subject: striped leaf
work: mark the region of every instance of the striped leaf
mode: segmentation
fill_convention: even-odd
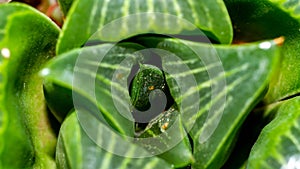
[[[126,169],[151,169],[155,168],[164,169],[169,169],[173,167],[161,159],[157,157],[137,158],[129,158],[136,153],[142,156],[148,154],[148,152],[142,148],[134,144],[130,143],[124,144],[119,140],[118,136],[111,134],[107,134],[110,132],[106,132],[106,127],[102,123],[98,123],[96,119],[93,116],[87,117],[90,121],[90,123],[95,127],[89,128],[94,132],[97,137],[97,142],[105,142],[109,145],[105,149],[95,144],[81,127],[76,115],[73,111],[66,119],[63,123],[60,132],[58,140],[56,156],[56,160],[59,168],[64,169],[79,169],[86,168],[93,169],[99,168],[103,169],[107,168]],[[111,153],[115,151],[115,149],[119,149],[123,154],[125,156],[121,156]]]
[[[131,111],[129,106],[130,102],[127,80],[131,71],[131,67],[139,62],[137,61],[142,59],[136,51],[143,48],[138,45],[128,43],[123,46],[114,46],[111,44],[105,44],[100,46],[85,48],[82,50],[75,50],[60,56],[46,65],[48,66],[40,72],[45,79],[45,91],[48,93],[46,98],[49,105],[58,119],[62,121],[70,110],[75,106],[76,109],[84,109],[93,113],[101,122],[106,123],[122,134],[133,135],[134,131],[133,120],[131,116]],[[63,92],[52,92],[57,89]],[[119,65],[125,60],[127,60],[123,65]],[[114,89],[117,95],[111,91]],[[118,80],[122,81],[119,83],[115,82]],[[119,69],[120,73],[114,73],[118,71]],[[65,98],[63,99],[54,99],[56,98]],[[116,81],[112,81],[115,77]],[[119,113],[121,110],[122,114]]]
[[[257,141],[253,147],[251,151],[250,156],[248,160],[247,168],[252,169],[260,168],[261,169],[286,168],[299,168],[300,156],[300,143],[299,139],[300,135],[300,97],[297,97],[281,102],[277,111],[276,112],[276,116],[273,121],[268,124],[262,131]],[[271,108],[270,106],[267,110]]]
[[[131,101],[129,94],[129,88],[128,79],[130,75],[132,67],[137,64],[142,63],[149,59],[146,55],[142,55],[143,52],[138,52],[138,50],[144,50],[142,46],[131,43],[122,43],[115,46],[108,44],[97,46],[84,48],[81,50],[76,50],[62,55],[51,61],[47,65],[41,72],[45,79],[45,93],[47,93],[47,101],[52,110],[56,110],[55,115],[63,121],[66,115],[73,107],[80,112],[84,111],[85,113],[79,113],[79,119],[85,119],[81,124],[87,128],[87,133],[94,141],[99,139],[93,134],[99,129],[91,130],[91,120],[86,120],[86,117],[80,117],[86,114],[92,114],[94,119],[103,125],[112,128],[120,134],[124,136],[120,141],[131,141],[143,147],[151,153],[156,155],[161,154],[160,157],[176,167],[186,166],[192,162],[193,160],[189,141],[182,125],[181,120],[176,120],[170,132],[163,132],[151,137],[156,138],[138,139],[133,139],[134,131],[134,120],[131,114],[132,110]],[[137,157],[142,157],[139,153],[134,153]],[[60,92],[53,92],[58,88]],[[62,106],[67,103],[66,107]],[[64,98],[62,99],[55,99],[56,98]],[[70,96],[69,98],[64,96]]]
[[[174,105],[168,108],[168,104],[174,104],[167,86],[166,85],[164,73],[161,69],[153,65],[139,63],[139,69],[131,83],[130,88],[132,105],[138,110],[133,110],[133,116],[138,123],[139,124],[149,122],[145,129],[137,128],[136,131],[137,138],[147,138],[137,143],[149,151],[153,152],[173,165],[177,168],[186,166],[193,162],[193,156],[191,150],[191,145],[184,128],[182,122],[179,112],[176,110],[176,106]],[[140,112],[141,109],[145,112]],[[160,110],[159,107],[163,107]]]
[[[167,80],[172,95],[178,105],[182,105],[180,111],[183,117],[183,122],[189,131],[194,143],[194,157],[196,161],[193,165],[194,168],[220,168],[228,157],[228,156],[238,130],[248,114],[259,100],[264,92],[271,74],[279,58],[279,51],[274,41],[268,41],[245,45],[228,47],[224,46],[214,46],[170,39],[149,38],[136,39],[144,46],[163,50],[172,53],[180,60],[172,59],[171,54],[161,56],[164,70],[169,70],[170,74]],[[186,67],[187,71],[180,67]],[[193,84],[193,78],[195,83]]]
[[[167,83],[182,115],[182,119],[185,126],[194,141],[193,150],[195,161],[193,168],[219,168],[224,163],[228,156],[227,152],[231,150],[232,144],[239,128],[251,110],[259,100],[263,94],[266,87],[272,71],[277,63],[279,51],[276,45],[275,41],[267,41],[231,47],[225,46],[212,46],[208,44],[204,44],[153,37],[147,38],[139,38],[134,40],[149,48],[161,58],[163,71],[166,72]],[[127,78],[132,66],[142,60],[141,53],[133,51],[145,49],[132,44],[128,43],[125,45],[117,46],[110,51],[107,58],[99,61],[99,57],[102,53],[106,53],[110,45],[104,45],[77,50],[63,55],[52,61],[43,72],[49,72],[45,75],[45,79],[66,87],[74,90],[73,95],[82,95],[87,98],[91,98],[92,94],[96,93],[96,98],[103,98],[98,100],[89,99],[93,102],[91,104],[81,99],[83,103],[79,110],[92,112],[99,108],[105,116],[110,116],[119,119],[116,108],[105,112],[109,107],[113,107],[112,100],[108,97],[103,97],[110,92],[114,94],[113,86],[117,86],[117,90],[116,95],[112,94],[121,104],[116,105],[124,105],[123,110],[126,110],[126,102],[129,104],[127,79],[126,82],[115,83],[112,72],[116,72],[118,79]],[[76,83],[76,76],[72,79],[73,69],[75,63],[79,64],[74,71],[78,73],[81,80]],[[108,123],[123,126],[128,126],[122,121],[109,121]],[[97,88],[94,92],[89,84],[96,83]],[[85,127],[88,133],[95,133],[88,129],[94,125],[89,125]],[[123,62],[126,58],[136,58],[127,62]],[[93,65],[101,68],[99,69],[92,69]],[[93,110],[93,105],[98,103],[97,107]],[[117,71],[118,64],[121,71]],[[81,54],[83,60],[79,59]],[[96,70],[96,76],[95,74],[92,70]],[[86,78],[90,76],[94,79]],[[77,83],[82,84],[77,87]],[[97,139],[92,136],[95,141]]]
[[[21,168],[56,168],[53,157],[55,149],[56,137],[49,121],[42,89],[43,85],[42,78],[38,76],[38,72],[45,62],[55,54],[55,45],[59,30],[51,21],[33,8],[19,4],[2,4],[0,7],[0,103],[0,168],[18,169]]]
[[[200,1],[196,0],[181,0],[177,1],[173,0],[148,0],[144,2],[137,0],[111,1],[109,0],[94,0],[87,3],[83,0],[79,0],[74,2],[70,10],[57,46],[57,53],[60,54],[67,51],[84,45],[88,40],[88,39],[106,41],[119,41],[134,35],[147,33],[170,34],[188,33],[185,31],[192,31],[196,29],[200,29],[213,39],[214,39],[222,43],[230,43],[233,35],[231,24],[227,10],[222,0],[204,0]]]
[[[138,138],[157,137],[153,139],[139,143],[141,146],[150,151],[153,150],[153,147],[158,147],[153,151],[165,152],[157,156],[160,157],[168,162],[172,164],[177,168],[183,167],[188,165],[194,162],[194,158],[193,157],[191,148],[191,144],[188,138],[185,130],[183,124],[181,117],[178,111],[174,108],[170,108],[169,110],[161,114],[150,122],[147,127],[140,135]],[[163,151],[166,149],[170,149],[170,151]]]

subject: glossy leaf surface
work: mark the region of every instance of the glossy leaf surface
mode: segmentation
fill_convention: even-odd
[[[145,46],[164,50],[172,53],[183,60],[175,62],[170,62],[170,58],[162,59],[164,69],[169,69],[173,66],[173,72],[166,78],[173,97],[178,105],[185,103],[180,112],[183,113],[183,122],[187,129],[192,128],[190,133],[194,143],[194,157],[197,161],[193,165],[194,168],[217,168],[221,167],[227,158],[237,132],[239,128],[251,110],[263,95],[271,74],[274,69],[279,58],[279,51],[274,41],[267,41],[263,42],[230,47],[222,46],[212,46],[207,44],[203,44],[169,39],[164,40],[160,40],[156,38],[141,38],[138,41]],[[182,85],[187,85],[189,75],[195,78],[197,86],[190,85],[188,91],[179,91],[184,88],[179,88],[177,84],[180,80]],[[180,73],[175,73],[178,68],[185,63],[190,70],[186,71],[178,70]],[[197,106],[197,102],[201,107],[196,113],[192,114],[193,108]],[[199,94],[200,98],[196,102],[195,95]],[[177,82],[172,79],[177,77]]]
[[[282,56],[281,64],[271,81],[269,90],[264,100],[265,104],[270,104],[293,96],[300,92],[300,83],[299,79],[300,69],[299,70],[300,64],[299,59],[300,55],[298,41],[300,40],[299,31],[300,18],[299,11],[299,1],[281,0],[270,0],[254,1],[240,0],[236,1],[232,0],[226,0],[225,2],[228,8],[233,24],[235,37],[234,42],[241,43],[269,38],[275,38],[280,36],[284,36],[285,40],[281,54]]]
[[[296,97],[291,99],[281,102],[278,109],[276,113],[277,114],[273,121],[268,124],[262,131],[257,141],[252,149],[248,162],[247,168],[251,169],[258,168],[264,169],[279,168],[295,168],[299,167],[299,163],[300,145],[299,141],[300,133],[300,97]]]
[[[149,48],[156,48],[150,50],[158,55],[161,59],[163,71],[167,73],[166,79],[172,95],[176,102],[182,115],[183,123],[190,133],[194,143],[194,154],[195,162],[192,167],[199,168],[218,168],[224,163],[228,156],[227,152],[231,150],[232,144],[239,128],[244,120],[263,94],[271,74],[279,58],[279,51],[275,41],[267,41],[231,47],[225,46],[213,46],[205,44],[153,37],[153,38],[136,39],[136,41]],[[77,56],[80,52],[76,50],[57,59],[45,69],[49,69],[50,74],[46,75],[45,78],[56,83],[66,84],[70,89],[74,81],[65,75],[72,75],[71,69],[65,69],[66,63],[74,64],[75,60],[79,60]],[[117,70],[114,64],[121,65],[121,60],[125,60],[124,53],[124,49],[113,50],[114,58],[121,58],[117,63],[108,58],[107,61],[96,64],[101,67],[111,68],[105,72],[112,72]],[[105,45],[89,48],[81,51],[88,51],[83,58],[93,58],[93,54],[99,55],[99,49],[106,49]],[[126,99],[128,89],[126,82],[125,85],[119,85],[119,91],[125,92],[121,100],[125,100],[124,104],[129,104]],[[132,62],[125,67],[121,66],[124,73],[120,76],[115,77],[128,77],[130,68],[135,64]],[[113,76],[108,76],[102,71],[102,77],[99,81],[114,79]],[[104,104],[105,100],[97,100],[100,106],[111,105],[111,103]],[[81,82],[92,82],[82,76]],[[80,91],[86,87],[78,88],[75,86],[72,90]],[[89,72],[88,76],[91,76],[92,72],[81,69],[81,72]],[[112,89],[103,85],[97,85],[102,91],[101,87]],[[140,54],[136,53],[134,58],[139,58]],[[200,109],[194,109],[201,103]],[[122,54],[115,55],[122,50]],[[92,59],[95,65],[96,59]],[[119,120],[121,126],[125,126]],[[115,112],[109,111],[110,115]],[[86,65],[85,69],[91,67]],[[122,95],[117,95],[114,97],[119,97]],[[92,62],[88,62],[90,66]],[[96,91],[96,95],[100,93]],[[112,92],[112,90],[106,92]]]
[[[94,130],[94,134],[97,135],[99,142],[108,142],[109,144],[105,150],[94,143],[81,127],[75,112],[69,115],[63,123],[60,133],[58,141],[57,150],[57,154],[56,159],[58,164],[58,168],[67,169],[98,168],[107,168],[130,169],[134,169],[138,168],[143,169],[148,169],[157,168],[166,169],[173,168],[172,166],[156,156],[144,158],[129,158],[135,153],[140,153],[140,155],[147,154],[146,150],[144,150],[140,147],[136,145],[128,143],[125,145],[117,141],[120,139],[113,135],[108,134],[105,129],[105,125],[98,123],[92,116],[89,122],[95,126],[89,129]],[[124,157],[113,154],[114,149],[119,149],[124,153]]]
[[[157,117],[152,120],[147,126],[146,129],[137,137],[139,138],[156,137],[156,141],[155,139],[139,143],[147,149],[147,147],[151,152],[151,147],[157,147],[157,143],[165,145],[160,147],[171,147],[170,150],[158,155],[160,157],[168,162],[172,164],[177,168],[183,167],[188,165],[194,162],[194,157],[193,159],[191,144],[184,128],[182,120],[178,111],[171,107],[169,110],[162,113]],[[174,139],[181,140],[180,142],[176,141],[174,145]],[[170,131],[169,128],[173,128]],[[152,145],[149,149],[149,145]]]
[[[59,86],[62,90],[64,87],[65,92],[49,93],[52,94],[51,98],[64,98],[66,94],[72,97],[66,97],[65,101],[61,102],[55,99],[47,100],[52,107],[58,107],[55,105],[62,105],[61,112],[56,112],[56,116],[60,117],[60,119],[63,119],[73,106],[69,103],[75,104],[75,108],[82,108],[90,111],[101,121],[111,126],[122,134],[133,135],[134,131],[133,129],[134,125],[129,107],[130,99],[128,89],[127,78],[131,72],[131,68],[140,58],[138,54],[133,54],[139,49],[143,49],[141,46],[133,44],[125,44],[125,46],[114,46],[111,44],[104,44],[106,45],[86,48],[82,50],[75,50],[60,56],[50,62],[47,66],[41,73],[45,78],[45,88],[46,90],[54,85]],[[122,85],[113,81],[114,78],[127,84]],[[120,95],[113,95],[112,89],[116,90]],[[129,62],[125,62],[123,66],[119,64],[127,58]],[[118,110],[120,105],[124,114],[120,114]],[[122,70],[119,74],[114,73],[119,69]],[[68,103],[67,107],[63,107],[64,103]]]
[[[48,103],[54,107],[65,103],[69,103],[69,100],[73,99],[74,107],[78,110],[89,112],[94,118],[99,120],[98,123],[111,127],[117,131],[122,135],[130,136],[134,136],[134,127],[133,129],[134,120],[131,115],[132,108],[129,91],[128,79],[130,75],[132,67],[137,64],[142,63],[147,59],[137,50],[143,50],[144,48],[138,44],[128,43],[122,43],[115,46],[108,44],[91,47],[73,51],[62,55],[51,61],[41,73],[45,78],[45,86],[46,92],[53,98],[60,98],[65,96],[65,93],[53,92],[46,90],[53,85],[65,88],[68,93],[74,96],[64,101],[52,99],[47,99]],[[191,147],[186,137],[182,143],[181,141],[186,135],[181,122],[177,120],[176,124],[172,132],[164,132],[161,136],[157,136],[153,139],[138,139],[136,143],[148,150],[153,154],[157,154],[165,153],[160,156],[175,166],[185,166],[192,162],[193,158],[191,152]],[[68,108],[62,112],[58,112],[57,116],[61,116],[62,120],[66,116]],[[90,120],[84,120],[83,126],[89,125]],[[178,156],[177,152],[182,153],[179,157],[183,159],[173,158]],[[90,135],[96,133],[91,130],[88,130]],[[156,110],[160,113],[164,110]],[[136,140],[128,138],[133,142]],[[135,156],[140,156],[137,152]],[[125,137],[120,140],[126,140]],[[168,150],[173,152],[167,153]],[[180,142],[179,146],[175,146]],[[158,143],[159,145],[153,144]],[[174,161],[176,159],[179,161]]]
[[[0,23],[0,113],[0,168],[25,168],[29,167],[42,168],[55,168],[55,164],[53,159],[54,155],[56,140],[55,134],[51,126],[46,108],[46,103],[44,99],[42,87],[42,78],[38,76],[38,72],[45,62],[55,54],[55,46],[59,30],[51,21],[42,14],[34,9],[20,4],[6,4],[0,6],[0,14],[1,18]]]
[[[68,14],[67,19],[63,28],[63,32],[60,36],[58,45],[57,46],[57,53],[59,54],[84,45],[91,37],[93,40],[110,41],[119,41],[134,35],[146,33],[171,34],[178,34],[184,31],[191,31],[191,29],[199,28],[205,32],[212,38],[222,43],[230,43],[232,39],[232,29],[229,17],[223,1],[221,0],[212,0],[198,1],[194,0],[180,1],[166,0],[162,1],[158,0],[148,0],[144,2],[136,0],[113,1],[105,0],[93,0],[88,3],[83,0],[78,0],[73,3],[73,5]],[[98,31],[95,36],[96,31]]]

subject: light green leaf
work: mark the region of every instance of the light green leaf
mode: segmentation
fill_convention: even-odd
[[[300,97],[295,97],[295,98],[284,101],[280,103],[279,107],[276,112],[276,116],[273,121],[268,124],[262,131],[257,141],[253,147],[249,158],[247,168],[252,169],[260,168],[261,169],[286,168],[298,168],[299,166],[300,144],[299,140],[300,134]],[[271,109],[269,108],[267,107],[266,110]]]
[[[105,129],[105,125],[96,121],[94,117],[90,117],[90,121],[92,128],[90,128],[98,138],[97,142],[108,142],[109,144],[106,148],[100,147],[94,142],[90,138],[81,127],[79,123],[75,113],[71,113],[66,119],[63,123],[60,132],[58,141],[56,159],[58,164],[58,168],[65,169],[78,169],[87,168],[91,169],[102,168],[134,169],[138,168],[143,169],[151,169],[155,168],[164,169],[172,168],[172,166],[161,159],[157,157],[137,158],[129,158],[135,153],[139,153],[140,157],[141,156],[148,154],[147,152],[140,147],[132,143],[122,144],[119,139],[121,139],[112,134],[107,133]],[[124,156],[120,156],[112,153],[116,149],[122,151]]]
[[[233,37],[231,23],[223,1],[221,0],[208,0],[204,1],[190,0],[185,1],[185,0],[176,1],[172,0],[148,0],[144,2],[136,0],[113,1],[105,0],[94,0],[87,3],[83,0],[79,0],[74,2],[68,14],[67,19],[63,27],[63,32],[60,37],[57,47],[57,53],[60,54],[83,45],[89,40],[87,39],[106,41],[119,41],[134,35],[147,33],[170,34],[188,33],[185,31],[192,31],[197,28],[202,30],[210,37],[222,43],[230,43]]]
[[[0,168],[8,168],[12,169],[27,168],[55,168],[54,155],[56,141],[56,137],[50,123],[42,90],[42,79],[37,75],[42,65],[55,54],[55,46],[59,31],[59,29],[44,15],[32,8],[24,5],[11,3],[13,4],[8,4],[0,5],[0,99]]]
[[[271,73],[279,59],[279,51],[274,41],[259,42],[251,44],[231,46],[232,47],[196,43],[169,39],[160,39],[159,38],[142,38],[135,40],[146,47],[154,48],[169,52],[173,54],[181,60],[174,61],[170,54],[162,56],[162,61],[163,69],[171,72],[167,80],[172,95],[178,105],[182,105],[180,111],[183,117],[183,122],[187,129],[191,129],[190,133],[194,143],[194,157],[196,161],[193,165],[194,168],[217,168],[221,167],[228,157],[237,132],[243,122],[248,114],[263,95],[269,81]],[[190,70],[184,71],[180,68],[186,65]],[[197,83],[193,84],[189,79],[193,77]],[[194,108],[200,105],[196,113]]]

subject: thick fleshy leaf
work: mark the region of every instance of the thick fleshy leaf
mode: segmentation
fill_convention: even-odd
[[[246,168],[248,158],[252,148],[260,134],[263,128],[273,120],[278,108],[281,103],[279,102],[278,102],[268,106],[266,110],[265,107],[256,106],[259,108],[255,108],[249,115],[243,124],[239,132],[239,134],[234,148],[232,153],[231,153],[229,158],[226,162],[222,167],[222,169],[231,169],[235,168],[244,169]]]
[[[139,45],[127,43],[122,46],[115,46],[111,44],[106,44],[94,47],[85,48],[82,50],[75,50],[60,56],[50,62],[44,70],[41,73],[45,80],[45,89],[47,94],[46,98],[49,106],[55,111],[54,113],[59,120],[62,121],[70,110],[74,107],[77,109],[86,109],[92,112],[98,119],[104,123],[107,123],[122,134],[133,135],[134,133],[134,126],[130,108],[129,107],[130,99],[128,90],[127,79],[134,64],[137,64],[139,59],[141,59],[138,54],[133,54],[139,49],[144,49]],[[112,79],[122,80],[124,84],[123,86]],[[112,91],[113,89],[119,91],[118,95],[113,95]],[[127,62],[123,62],[124,65],[119,65],[127,58]],[[58,89],[62,92],[52,92]],[[120,108],[123,114],[118,113]],[[119,73],[115,72],[119,70],[123,70]],[[56,98],[65,98],[63,99],[55,99]]]
[[[111,44],[107,44],[75,50],[64,54],[51,61],[41,72],[45,79],[45,92],[48,96],[47,99],[48,105],[54,109],[59,111],[55,115],[63,119],[73,106],[76,110],[87,111],[95,117],[100,123],[113,128],[120,133],[131,137],[130,140],[144,147],[153,154],[157,154],[165,153],[160,156],[170,163],[177,167],[185,166],[189,164],[193,161],[191,150],[191,146],[183,127],[181,120],[176,119],[173,126],[170,124],[172,130],[160,133],[152,137],[157,138],[138,139],[138,141],[133,139],[134,133],[134,120],[131,114],[132,110],[131,99],[129,93],[129,85],[128,80],[130,80],[131,72],[134,65],[142,64],[154,58],[145,51],[143,47],[137,44],[131,43],[122,43],[115,46]],[[57,89],[63,93],[57,92],[53,92],[53,85]],[[93,135],[93,131],[89,130],[89,135]],[[81,124],[85,127],[89,122]],[[155,112],[162,113],[164,109]],[[174,161],[178,157],[182,159]],[[64,98],[67,100],[61,99],[54,99],[57,98]],[[66,107],[62,106],[67,103]],[[71,96],[69,98],[64,96]],[[126,140],[125,136],[123,139]]]
[[[66,119],[63,123],[60,131],[57,148],[56,156],[56,160],[59,168],[64,169],[78,169],[87,168],[91,169],[104,168],[133,169],[151,169],[156,168],[163,169],[174,168],[169,164],[159,158],[154,156],[145,158],[130,158],[135,152],[141,156],[149,154],[147,151],[136,145],[131,143],[124,143],[120,142],[121,138],[107,132],[106,128],[104,124],[98,123],[96,119],[92,117],[90,119],[91,126],[94,126],[89,130],[93,130],[94,134],[97,135],[97,143],[102,142],[106,142],[107,146],[105,149],[99,146],[94,142],[90,138],[81,127],[77,117],[75,113],[71,113]],[[123,152],[123,156],[111,153],[118,149]]]
[[[169,77],[167,75],[167,81],[172,95],[178,105],[182,105],[180,111],[183,117],[183,122],[187,129],[191,129],[190,133],[194,143],[194,157],[197,161],[193,165],[194,168],[217,168],[221,167],[227,158],[231,149],[234,139],[239,128],[251,110],[262,96],[270,78],[271,73],[279,59],[279,51],[274,41],[268,41],[231,47],[223,46],[203,44],[169,39],[147,38],[136,39],[144,46],[159,49],[170,52],[182,60],[171,59],[170,54],[162,57],[163,70],[170,70]],[[184,64],[189,70],[183,71]],[[195,107],[199,107],[200,104],[200,108],[195,112]],[[188,80],[194,78],[194,83]]]
[[[63,32],[60,37],[57,47],[57,53],[59,54],[84,45],[91,37],[93,40],[110,41],[119,41],[134,35],[154,32],[160,34],[177,34],[194,29],[199,28],[212,38],[222,43],[230,43],[233,35],[230,19],[225,6],[223,0],[198,1],[198,0],[177,1],[169,0],[148,0],[144,2],[136,0],[113,1],[105,0],[93,0],[88,3],[84,0],[79,0],[74,2],[72,7],[68,14],[67,19],[63,28]]]
[[[269,38],[275,38],[281,36],[285,36],[285,43],[283,44],[281,64],[271,81],[268,93],[264,100],[265,104],[268,104],[294,96],[300,92],[300,83],[299,79],[300,71],[300,64],[299,60],[300,54],[299,50],[300,50],[298,43],[300,39],[299,30],[300,24],[299,1],[281,0],[264,0],[258,1],[236,0],[226,0],[225,2],[228,8],[234,27],[235,37],[234,41],[238,43]]]
[[[186,132],[183,126],[182,120],[180,117],[180,113],[175,109],[171,107],[169,110],[161,114],[150,122],[144,131],[138,136],[139,138],[156,137],[156,141],[152,140],[140,143],[147,149],[149,147],[150,152],[152,147],[156,147],[161,148],[173,146],[171,150],[158,155],[160,157],[172,164],[177,168],[183,167],[188,165],[194,162],[191,148],[191,144],[188,137]],[[175,138],[183,141],[176,141],[176,147],[173,141]],[[157,142],[165,146],[157,146]],[[172,127],[171,131],[167,129]]]
[[[182,123],[179,112],[173,107],[169,107],[167,102],[174,102],[171,98],[169,90],[166,84],[164,73],[162,70],[155,66],[147,64],[141,64],[140,62],[138,71],[131,83],[130,88],[132,105],[137,109],[137,111],[133,110],[133,116],[138,123],[137,124],[149,122],[144,130],[140,131],[140,127],[136,129],[137,137],[140,138],[156,137],[156,141],[153,139],[141,143],[141,145],[151,152],[151,151],[164,152],[158,156],[175,166],[177,168],[186,166],[193,162],[193,157],[190,143]],[[173,146],[172,150],[166,152],[165,149]],[[175,138],[178,138],[175,144],[171,144]],[[153,110],[149,111],[150,107],[155,107]],[[165,145],[163,146],[158,146],[158,143]],[[172,126],[172,132],[168,129]],[[140,112],[139,110],[147,111],[145,112]],[[153,147],[157,147],[154,151]],[[167,109],[167,111],[160,111]]]
[[[29,167],[44,168],[55,168],[54,155],[56,141],[56,137],[49,120],[43,93],[42,79],[37,75],[42,65],[55,54],[55,47],[59,29],[49,19],[39,12],[32,8],[21,4],[6,4],[0,6],[0,100],[0,168],[25,168]]]
[[[257,141],[251,151],[250,156],[248,162],[247,168],[252,169],[260,168],[261,169],[286,168],[299,168],[300,142],[299,143],[300,131],[300,97],[297,97],[281,102],[278,109],[277,108],[276,116],[273,121],[268,124],[262,131]],[[270,108],[266,108],[266,110],[273,108],[270,105]]]
[[[266,104],[271,103],[289,98],[294,96],[300,93],[300,63],[299,59],[300,55],[300,48],[298,44],[299,40],[300,40],[300,36],[299,32],[295,30],[293,34],[287,36],[286,39],[282,52],[282,59],[280,67],[277,72],[276,75],[272,79],[269,90],[264,100]]]

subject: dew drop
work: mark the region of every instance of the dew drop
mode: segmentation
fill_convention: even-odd
[[[41,73],[42,76],[46,76],[50,73],[50,69],[46,68],[42,70]]]
[[[10,50],[7,48],[3,48],[1,51],[1,55],[5,58],[9,58],[10,56]]]
[[[266,50],[270,48],[272,45],[270,42],[263,42],[259,44],[259,48],[262,49]]]

